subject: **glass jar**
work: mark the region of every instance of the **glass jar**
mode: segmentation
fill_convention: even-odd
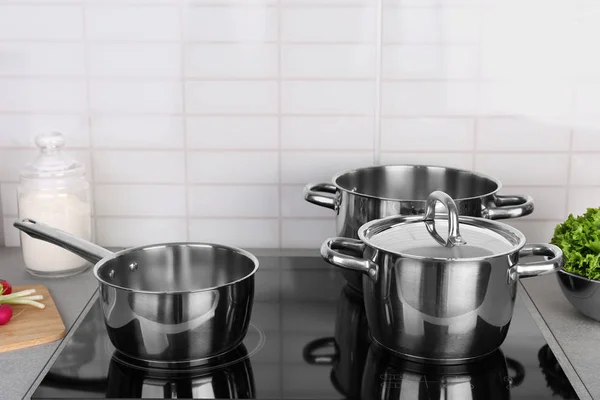
[[[37,136],[35,141],[41,152],[36,160],[21,171],[18,192],[18,208],[19,218],[28,218],[65,231],[88,241],[92,241],[91,200],[90,185],[86,178],[84,165],[76,161],[68,159],[63,152],[65,140],[62,134],[55,132]],[[22,252],[27,271],[33,275],[47,277],[60,277],[73,275],[86,270],[90,266],[84,259],[57,246],[32,238],[24,233],[20,233]]]

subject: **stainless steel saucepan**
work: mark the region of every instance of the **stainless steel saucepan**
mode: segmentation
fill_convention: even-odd
[[[434,192],[429,197],[425,216],[395,216],[369,222],[359,229],[360,240],[345,238],[328,239],[321,248],[321,255],[335,266],[363,273],[363,294],[368,324],[373,340],[388,349],[417,360],[441,363],[459,363],[478,359],[497,349],[504,342],[513,315],[518,279],[554,272],[564,266],[564,258],[560,248],[550,244],[527,244],[523,234],[511,226],[481,218],[459,216],[454,203],[448,195],[441,192]],[[448,208],[447,219],[436,218],[435,205],[439,200]],[[528,256],[546,256],[547,260],[528,262],[522,260]],[[360,257],[340,253],[340,249],[363,252]],[[447,239],[438,233],[447,230]]]
[[[246,335],[251,316],[254,294],[254,277],[259,264],[255,256],[241,249],[216,244],[200,243],[167,243],[131,248],[115,253],[56,229],[29,219],[23,219],[14,223],[15,227],[32,237],[55,244],[72,252],[95,264],[93,273],[99,283],[99,293],[106,326],[111,342],[118,351],[133,359],[146,362],[172,364],[190,367],[235,348],[240,344]]]
[[[420,165],[383,165],[356,169],[342,172],[333,177],[332,183],[308,184],[304,189],[304,197],[306,201],[333,210],[336,214],[337,236],[358,239],[358,229],[365,223],[386,217],[400,215],[407,216],[424,214],[428,195],[434,191],[443,191],[454,199],[459,215],[488,218],[493,220],[522,217],[531,214],[534,209],[533,199],[529,196],[519,195],[498,195],[502,185],[497,179],[475,172],[442,166]],[[352,271],[343,271],[344,276],[350,285],[361,292],[361,275]]]

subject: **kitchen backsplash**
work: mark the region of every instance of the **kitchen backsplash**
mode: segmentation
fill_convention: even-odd
[[[600,75],[600,3],[588,0],[185,0],[94,1],[0,0],[0,184],[4,244],[11,247],[20,243],[12,223],[17,215],[16,190],[19,169],[34,158],[33,136],[52,130],[64,132],[71,155],[86,163],[93,186],[96,242],[109,247],[178,240],[211,241],[246,247],[318,248],[324,238],[335,234],[333,214],[303,201],[302,188],[307,182],[328,181],[337,171],[374,164],[426,163],[456,166],[490,174],[502,180],[506,194],[532,194],[537,210],[529,217],[510,222],[534,241],[549,240],[555,225],[570,213],[600,205]]]

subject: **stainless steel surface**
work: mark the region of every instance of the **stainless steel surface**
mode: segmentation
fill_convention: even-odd
[[[89,261],[94,264],[104,258],[113,256],[113,252],[94,244],[76,237],[70,234],[30,219],[22,219],[14,222],[13,226],[25,233],[33,238],[48,242],[56,245],[72,252]]]
[[[524,236],[515,229],[505,224],[474,217],[459,217],[460,223],[488,227],[496,232],[505,234],[505,239],[511,242],[513,249],[508,252],[481,257],[450,259],[431,258],[391,252],[371,245],[369,238],[389,226],[422,222],[423,218],[419,216],[407,217],[398,216],[370,222],[361,227],[358,234],[362,241],[348,238],[327,239],[321,248],[321,256],[329,262],[343,268],[361,272],[369,278],[362,281],[367,319],[373,340],[390,350],[415,359],[438,363],[467,362],[489,354],[498,348],[506,337],[514,308],[517,278],[534,276],[549,273],[561,268],[565,264],[561,250],[555,246],[543,244],[525,246]],[[522,263],[519,259],[534,255],[550,255],[551,260]],[[365,247],[361,258],[338,251],[347,248],[355,254],[360,245]]]
[[[466,244],[466,243],[459,233],[460,228],[459,219],[458,220],[459,215],[456,204],[449,195],[441,191],[434,191],[428,197],[426,205],[426,211],[423,220],[430,235],[435,240],[441,245],[445,247],[452,247]],[[448,223],[448,228],[447,239],[444,240],[440,235],[435,228],[436,205],[439,201],[447,209]]]
[[[460,215],[497,219],[516,218],[531,214],[534,209],[533,199],[529,196],[513,195],[498,195],[502,185],[497,179],[470,171],[440,166],[414,165],[387,165],[363,168],[342,172],[333,177],[332,183],[307,184],[304,190],[304,197],[306,201],[335,211],[337,235],[342,237],[357,238],[358,230],[364,223],[385,217],[399,215],[421,215],[425,213],[427,199],[430,193],[437,190],[447,193],[456,203]],[[362,286],[360,275],[352,271],[346,271],[344,275],[346,280],[359,291]]]
[[[511,395],[510,389],[521,384],[525,377],[525,370],[522,364],[512,359],[505,357],[502,351],[498,350],[484,360],[477,363],[455,366],[441,366],[421,364],[397,358],[372,345],[368,353],[363,379],[361,399],[393,400],[412,400],[416,399],[441,400],[463,400],[467,399],[478,400],[510,399]]]
[[[254,295],[254,277],[259,261],[251,254],[243,250],[216,244],[196,243],[168,243],[133,248],[114,253],[95,245],[31,220],[20,220],[13,225],[33,237],[53,243],[93,261],[97,261],[93,273],[99,283],[99,293],[105,321],[111,342],[117,350],[130,357],[142,361],[192,366],[201,360],[219,355],[232,349],[241,343],[247,331],[251,315]],[[129,268],[133,264],[137,264],[137,268]]]
[[[560,287],[566,299],[577,309],[586,316],[600,322],[600,281],[591,280],[585,277],[561,270],[557,276]]]
[[[172,372],[161,370],[141,369],[122,363],[115,356],[111,359],[108,372],[106,398],[163,398],[167,399],[184,398],[245,399],[255,398],[255,386],[251,363],[243,344],[231,352],[232,362],[224,366],[206,369]]]
[[[548,258],[542,261],[535,261],[524,264],[515,264],[509,271],[509,280],[512,282],[522,278],[539,276],[554,272],[561,272],[561,269],[564,264],[564,257],[559,247],[554,245],[544,243],[546,244],[526,244],[519,252],[519,258],[534,256],[538,257],[540,256]],[[561,260],[560,261],[561,266],[557,268],[557,255],[560,255]]]

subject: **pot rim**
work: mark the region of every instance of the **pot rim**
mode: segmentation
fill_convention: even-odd
[[[212,291],[239,283],[253,276],[259,268],[259,262],[256,256],[249,252],[240,248],[215,243],[197,242],[168,242],[156,244],[138,246],[124,249],[114,253],[110,256],[103,258],[93,266],[93,275],[100,284],[112,287],[124,291],[139,294],[168,295],[187,294]],[[208,247],[224,249],[238,254],[247,258],[254,264],[253,270],[241,278],[235,280],[224,284],[205,288],[183,291],[170,291],[166,290],[162,291],[138,290],[118,285],[107,281],[99,276],[99,270],[106,266],[108,262],[112,261],[121,256],[139,250],[146,250],[154,248],[167,247],[178,247],[176,246],[197,247]]]
[[[378,233],[397,224],[409,224],[423,222],[423,215],[417,216],[391,216],[376,220],[369,221],[361,226],[358,231],[359,239],[368,246],[383,252],[399,255],[404,258],[421,261],[460,262],[467,262],[478,261],[505,256],[509,256],[521,250],[526,245],[526,238],[524,234],[510,225],[488,219],[468,216],[459,216],[459,223],[464,223],[481,228],[490,228],[496,233],[516,236],[518,243],[514,245],[511,249],[504,252],[492,254],[488,256],[457,258],[429,257],[415,255],[398,252],[394,252],[372,243],[368,235],[371,230],[379,229]],[[448,214],[438,214],[446,216]]]
[[[502,184],[500,180],[486,174],[484,174],[470,170],[434,164],[384,164],[382,165],[378,165],[344,170],[335,174],[332,179],[332,183],[338,190],[362,197],[386,201],[405,202],[421,202],[425,203],[428,199],[410,199],[388,198],[354,191],[344,188],[337,183],[338,179],[348,174],[360,171],[373,170],[381,170],[396,167],[415,167],[439,169],[474,175],[480,178],[487,179],[496,184],[496,190],[476,196],[457,198],[453,198],[455,202],[458,202],[476,199],[493,195],[502,189]]]

